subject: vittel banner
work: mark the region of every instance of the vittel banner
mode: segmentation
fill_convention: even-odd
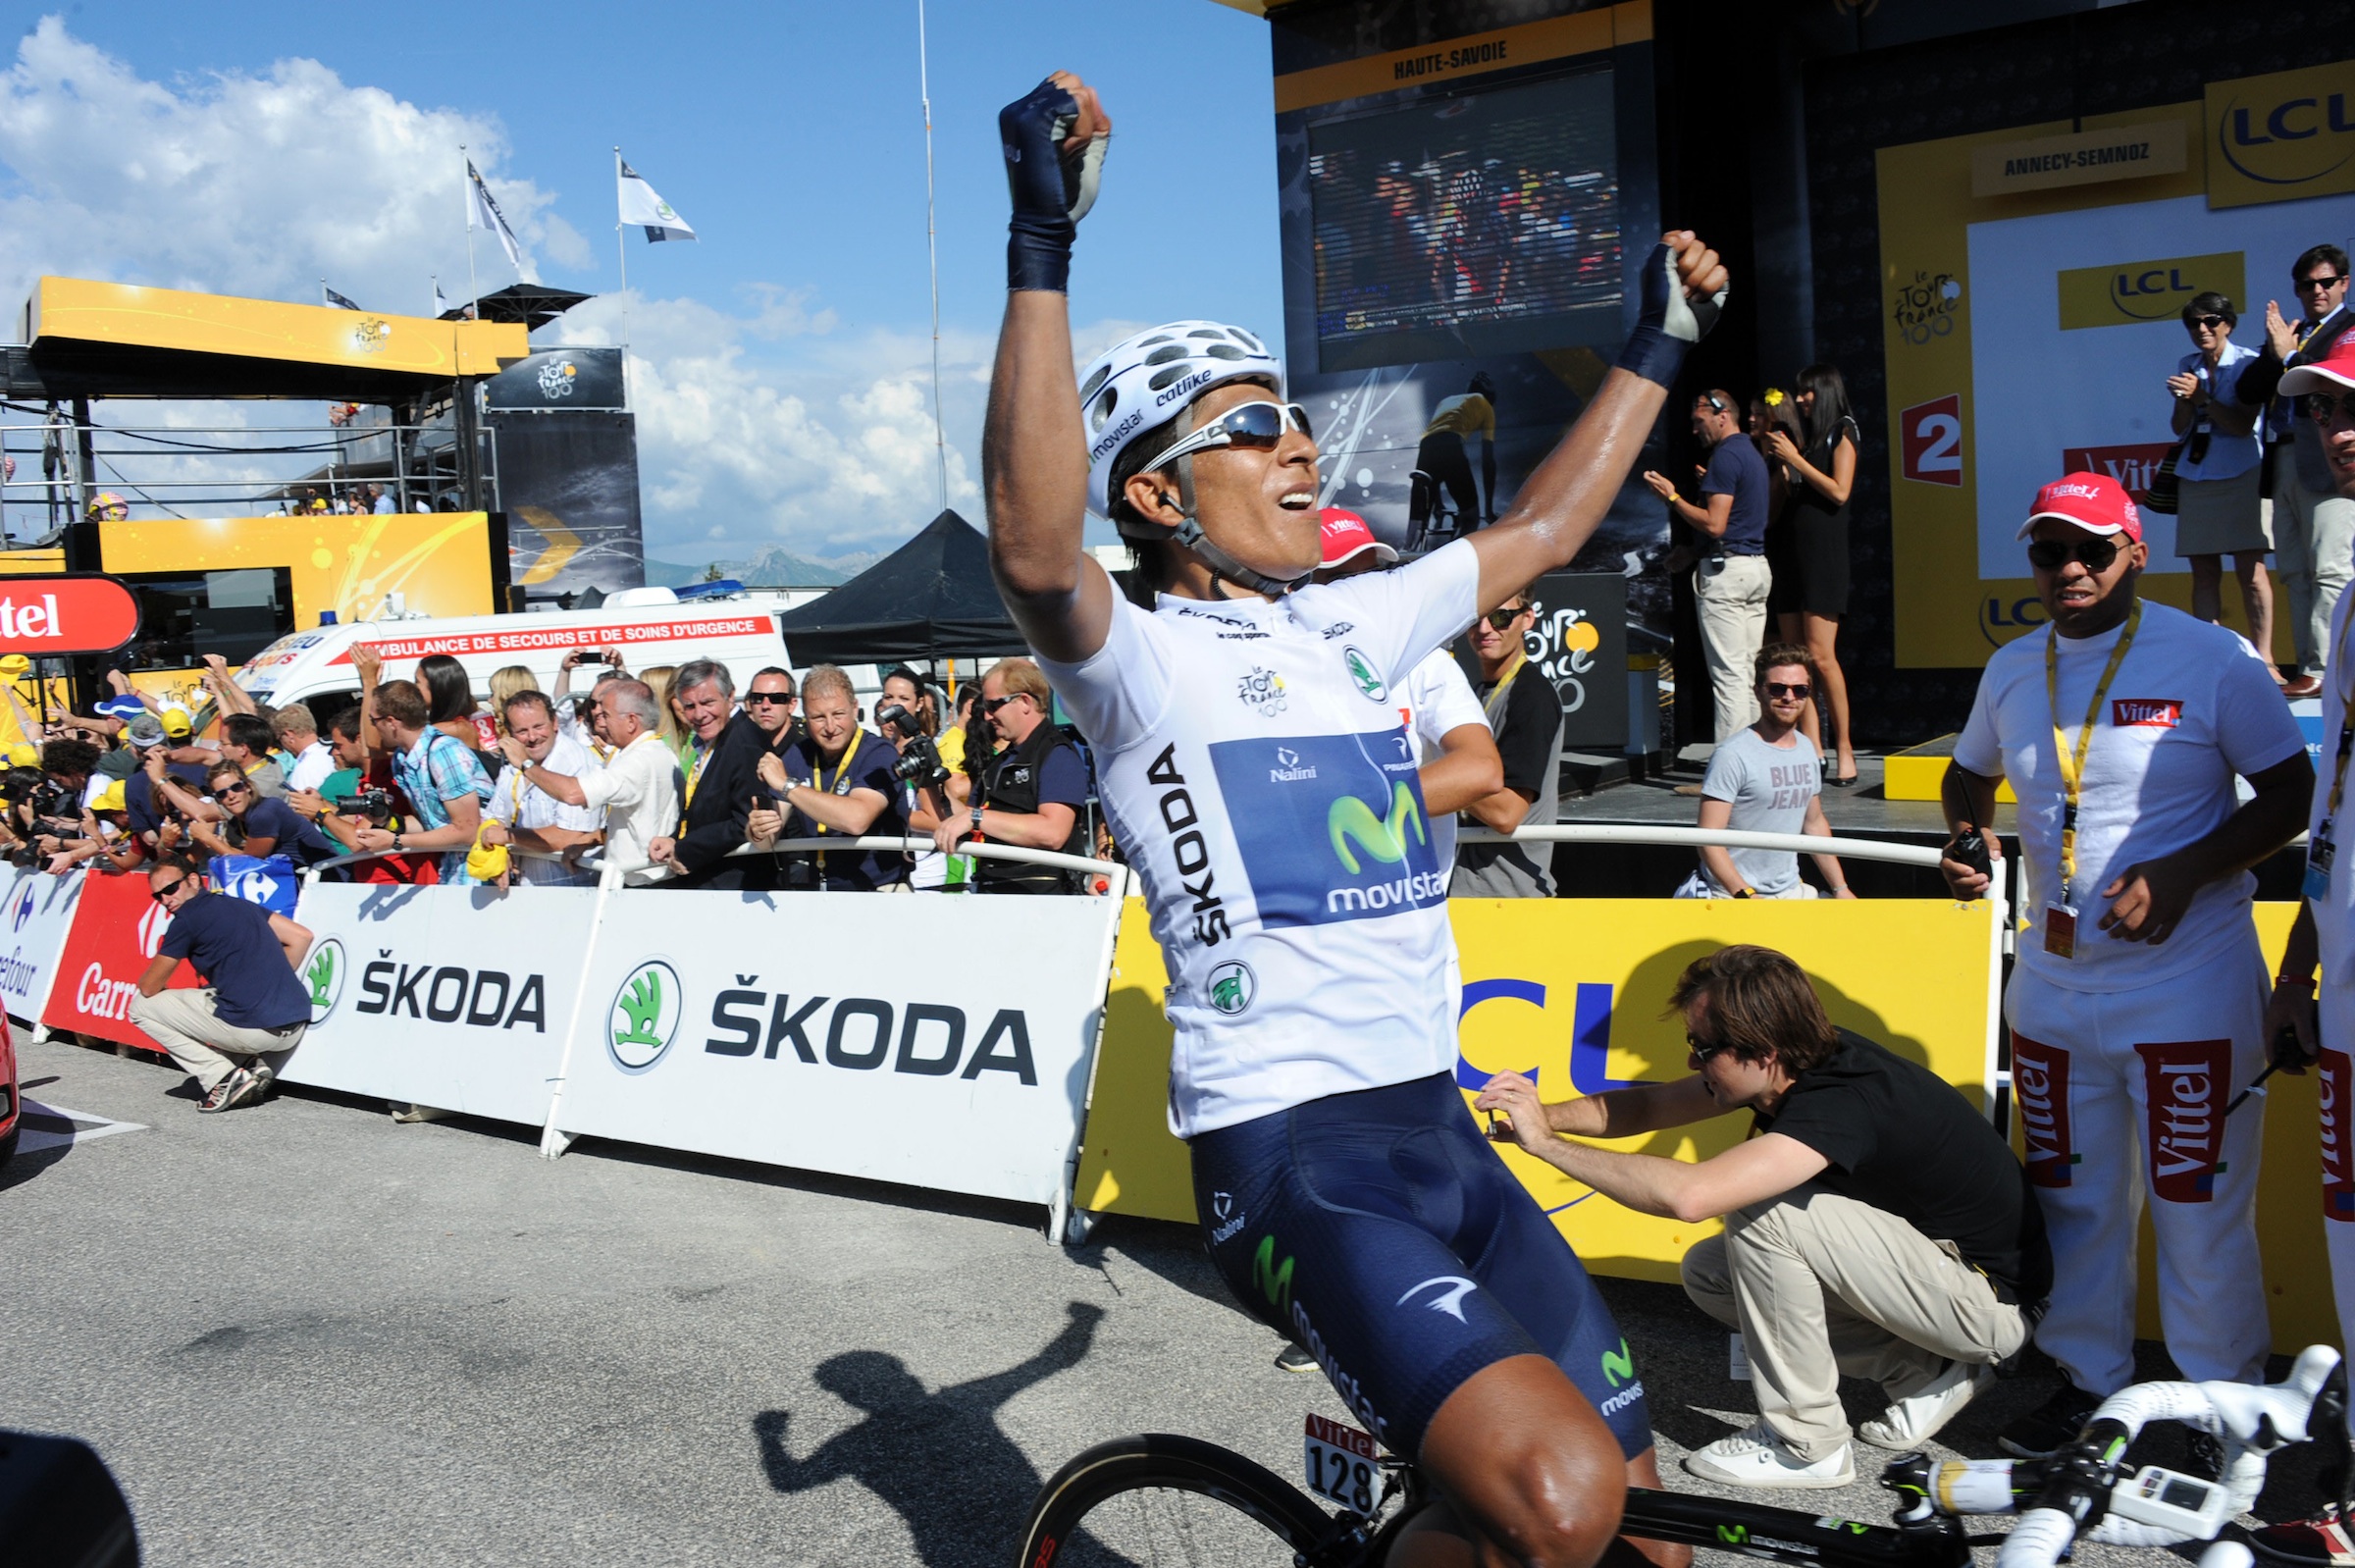
[[[1098,1030],[1119,900],[1072,897],[1014,899],[621,890],[608,905],[554,1123],[558,1129],[951,1191],[1052,1205],[1075,1148]],[[908,954],[965,954],[953,972],[908,960]]]
[[[306,890],[295,917],[314,932],[314,943],[298,974],[312,1000],[312,1025],[282,1074],[288,1080],[536,1125],[545,1121],[584,961],[596,891],[550,887],[504,894],[486,888],[318,883]]]

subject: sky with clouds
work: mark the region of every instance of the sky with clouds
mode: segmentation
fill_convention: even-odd
[[[469,276],[459,146],[480,166],[543,282],[600,295],[538,336],[541,342],[630,343],[649,553],[685,561],[741,557],[772,544],[819,558],[888,549],[929,519],[941,497],[932,422],[923,137],[915,0],[849,5],[444,4],[334,8],[251,0],[228,11],[137,0],[94,0],[29,19],[0,69],[0,298],[10,317],[43,272],[315,303],[321,279],[369,309],[426,314],[434,276],[458,300]],[[1209,315],[1274,333],[1280,325],[1271,79],[1265,24],[1210,0],[932,0],[926,12],[937,187],[942,392],[950,502],[979,522],[977,437],[1003,289],[1006,199],[994,112],[1058,65],[1099,83],[1116,125],[1103,197],[1083,227],[1072,304],[1082,354],[1154,320]],[[629,293],[619,293],[611,148],[615,146],[701,234],[697,244],[629,242]],[[496,243],[478,235],[472,264],[485,291],[516,281]]]

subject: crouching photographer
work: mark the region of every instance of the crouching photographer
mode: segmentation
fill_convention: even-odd
[[[935,844],[946,853],[968,840],[1085,855],[1085,831],[1081,816],[1089,797],[1087,767],[1076,746],[1050,720],[1050,691],[1037,665],[1025,657],[1003,659],[983,676],[979,710],[1003,748],[976,771],[962,810],[934,829]],[[1058,893],[1072,890],[1073,877],[1058,868],[981,857],[976,874],[976,890],[989,893]],[[964,779],[949,784],[953,800]]]

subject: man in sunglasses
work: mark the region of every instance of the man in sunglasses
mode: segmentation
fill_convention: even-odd
[[[2282,847],[2302,827],[2313,777],[2303,737],[2261,655],[2236,634],[2136,596],[2148,555],[2138,509],[2112,478],[2075,472],[2043,488],[2020,530],[2049,626],[1999,649],[1989,660],[1942,789],[1950,828],[1979,827],[1992,847],[1996,789],[2008,778],[2015,792],[2026,876],[2016,906],[2024,924],[2006,1000],[2029,1167],[2050,1223],[2056,1271],[2053,1299],[2035,1337],[2066,1373],[2062,1388],[1999,1437],[2011,1453],[2041,1458],[2072,1438],[2095,1403],[2133,1379],[2134,1243],[2145,1189],[2158,1249],[2162,1328],[2173,1361],[2191,1380],[2258,1381],[2272,1338],[2253,1221],[2264,1101],[2224,1116],[2225,1103],[2262,1068],[2266,974],[2251,909],[2252,865]],[[1951,841],[1942,868],[1959,899],[1978,898],[1989,883]],[[2236,801],[2236,774],[2256,792],[2246,807]]]
[[[2285,370],[2322,360],[2351,321],[2345,306],[2350,259],[2340,247],[2326,243],[2310,247],[2292,264],[2291,279],[2300,316],[2294,324],[2284,319],[2276,301],[2267,302],[2263,359],[2244,376],[2239,395],[2246,400],[2271,403],[2266,420],[2272,475],[2273,529],[2278,571],[2285,587],[2299,671],[2284,692],[2294,699],[2318,695],[2329,647],[2329,629],[2337,600],[2355,573],[2355,499],[2341,496],[2318,436],[2291,399],[2275,400],[2271,392]]]
[[[2355,1125],[2348,1113],[2355,1087],[2355,855],[2343,853],[2350,759],[2355,757],[2355,661],[2346,651],[2355,595],[2341,595],[2328,630],[2321,696],[2324,776],[2312,796],[2302,902],[2288,938],[2263,1028],[2269,1042],[2290,1033],[2296,1049],[2276,1046],[2276,1062],[2292,1074],[2319,1068],[2323,1228],[2344,1344],[2355,1344],[2355,1163],[2349,1153]],[[2299,408],[2298,448],[2324,459],[2339,496],[2355,497],[2355,335],[2347,335],[2283,375],[2278,390]],[[2258,1531],[2257,1540],[2268,1558],[2343,1568],[2355,1563],[2355,1517],[2344,1517],[2334,1500],[2314,1515]]]
[[[1743,432],[1743,411],[1723,390],[1712,390],[1696,398],[1692,408],[1692,434],[1710,456],[1700,483],[1701,503],[1684,500],[1666,476],[1646,470],[1644,482],[1670,505],[1673,516],[1705,538],[1693,580],[1713,700],[1715,740],[1722,742],[1757,717],[1752,666],[1763,640],[1772,575],[1763,551],[1770,509],[1769,474],[1756,446]]]
[[[309,950],[314,933],[289,918],[226,894],[207,892],[197,865],[183,856],[167,855],[148,871],[150,894],[170,918],[155,955],[139,978],[128,1018],[199,1081],[199,1112],[218,1113],[261,1100],[311,1021],[311,998],[295,973]],[[201,989],[169,989],[171,977],[184,959],[205,982]]]
[[[1496,1133],[1630,1209],[1691,1225],[1722,1217],[1725,1233],[1694,1244],[1682,1262],[1683,1284],[1696,1304],[1744,1335],[1761,1420],[1688,1456],[1691,1474],[1731,1486],[1828,1489],[1854,1481],[1853,1448],[1837,1383],[1843,1374],[1876,1381],[1889,1401],[1884,1413],[1854,1431],[1866,1444],[1901,1452],[1918,1448],[1992,1382],[1992,1366],[2019,1350],[2052,1276],[2042,1215],[2016,1157],[1971,1102],[1925,1068],[1831,1022],[1804,970],[1784,953],[1736,944],[1688,965],[1669,999],[1687,1028],[1692,1076],[1543,1105],[1535,1084],[1515,1072],[1492,1077],[1475,1106],[1510,1117]],[[1617,1139],[1697,1124],[1737,1110],[1750,1112],[1753,1137],[1700,1163],[1590,1147],[1563,1137]]]
[[[1525,589],[1473,622],[1467,641],[1481,671],[1478,694],[1501,762],[1501,786],[1464,808],[1466,817],[1507,834],[1524,825],[1549,825],[1556,821],[1563,715],[1559,697],[1543,672],[1528,663],[1524,640],[1537,612]],[[1448,891],[1460,898],[1552,897],[1552,844],[1484,843],[1460,844]]]
[[[950,803],[963,810],[934,828],[935,844],[946,854],[967,838],[1078,855],[1088,851],[1083,815],[1090,793],[1086,762],[1051,718],[1052,694],[1036,663],[1026,658],[1011,658],[994,665],[981,680],[980,710],[1003,749],[979,771],[977,800],[958,790],[958,778],[948,784]],[[1070,876],[1053,868],[980,857],[975,871],[975,891],[991,893],[1055,893],[1069,889]]]
[[[1690,233],[1668,234],[1639,269],[1640,314],[1629,343],[1559,446],[1528,475],[1502,519],[1394,571],[1301,587],[1320,562],[1318,448],[1306,411],[1285,399],[1282,364],[1249,329],[1200,319],[1174,321],[1114,344],[1075,378],[1066,290],[1077,230],[1100,182],[1111,124],[1092,88],[1060,72],[999,115],[1011,194],[1009,288],[982,443],[994,578],[1042,669],[1095,753],[1100,802],[1145,892],[1170,977],[1172,1127],[1189,1143],[1212,1261],[1249,1311],[1311,1349],[1354,1414],[1397,1452],[1416,1454],[1439,1496],[1393,1561],[1433,1560],[1484,1539],[1569,1568],[1594,1561],[1614,1542],[1628,1479],[1657,1485],[1656,1454],[1639,1385],[1603,1376],[1625,1353],[1609,1309],[1536,1201],[1483,1146],[1451,1074],[1456,1054],[1446,900],[1396,694],[1420,659],[1579,551],[1611,506],[1692,346],[1717,318],[1728,284],[1718,257]],[[1124,594],[1083,547],[1089,511],[1112,522],[1137,554]],[[1689,1560],[1683,1548],[1637,1544],[1665,1563]]]

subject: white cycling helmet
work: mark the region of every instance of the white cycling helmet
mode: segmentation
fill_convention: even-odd
[[[1104,353],[1090,367],[1078,385],[1089,454],[1089,506],[1096,514],[1114,521],[1107,488],[1113,464],[1139,434],[1163,425],[1208,389],[1236,379],[1271,379],[1281,399],[1283,386],[1282,364],[1249,331],[1209,321],[1173,322],[1129,338]],[[1154,539],[1169,537],[1169,530],[1157,527],[1139,533],[1132,524],[1122,526],[1123,533]]]

